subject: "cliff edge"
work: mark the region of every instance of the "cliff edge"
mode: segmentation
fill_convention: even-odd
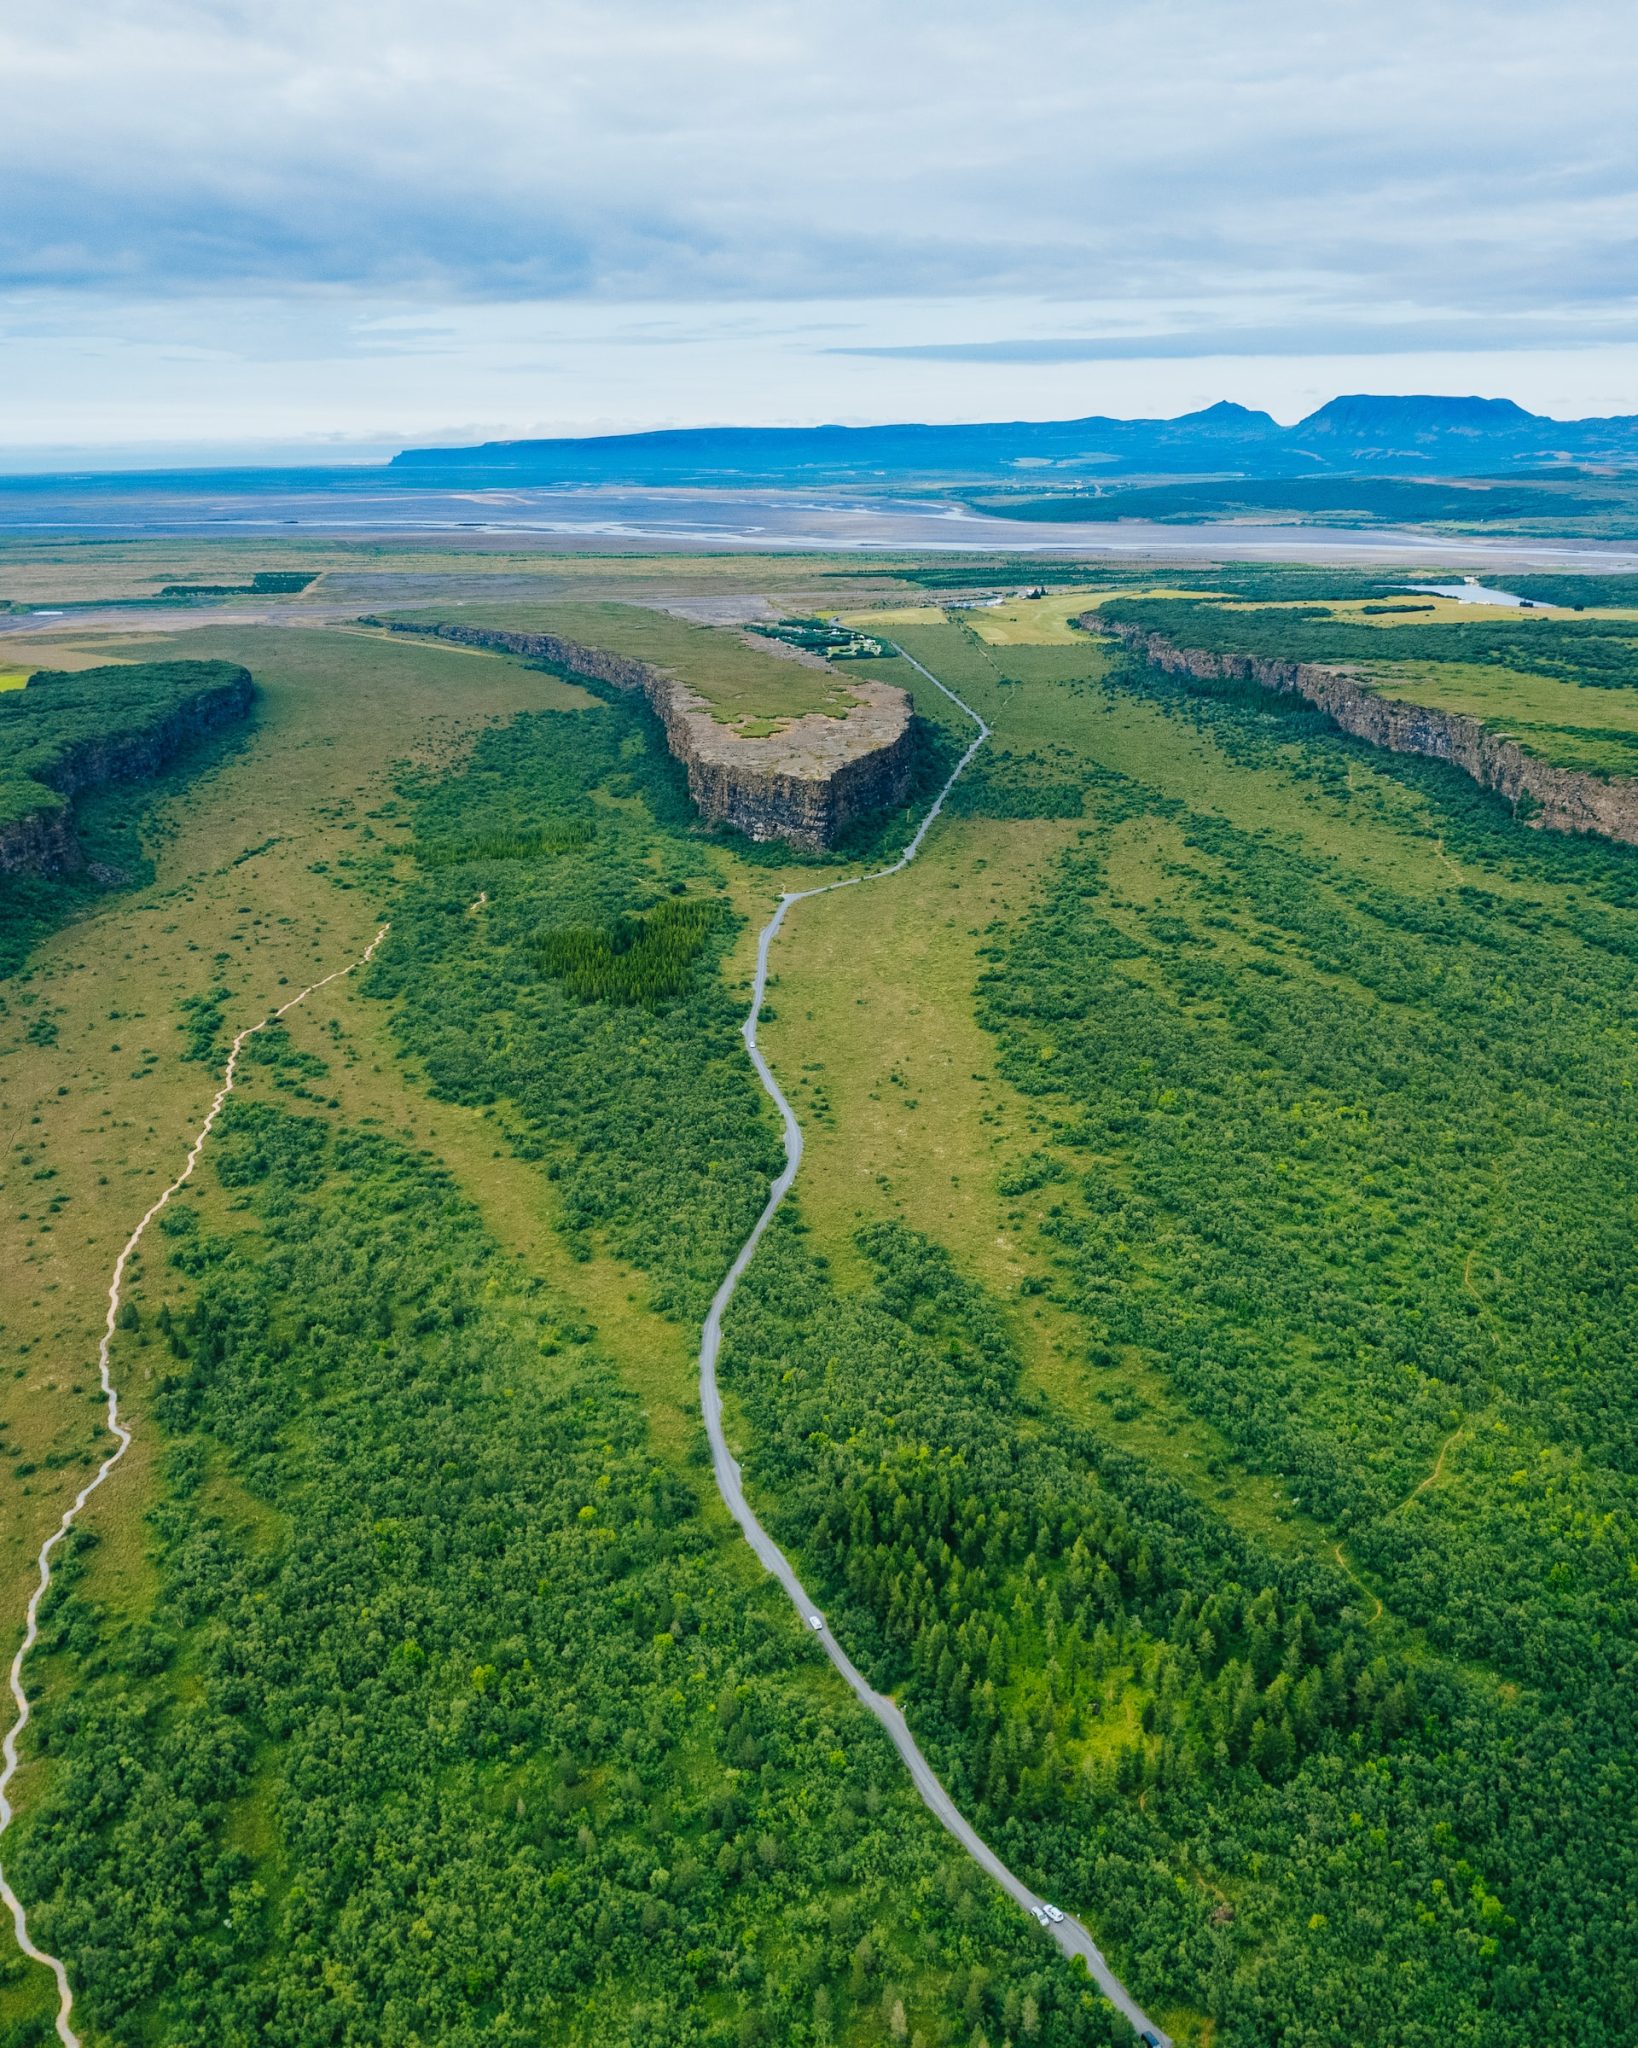
[[[1381,695],[1347,672],[1294,661],[1182,647],[1141,626],[1103,619],[1096,610],[1079,615],[1074,622],[1084,630],[1120,640],[1160,669],[1200,678],[1250,681],[1277,692],[1301,695],[1343,730],[1387,750],[1420,755],[1455,765],[1481,786],[1499,794],[1518,812],[1523,803],[1530,824],[1554,830],[1593,833],[1627,844],[1638,844],[1638,779],[1600,776],[1553,766],[1492,731],[1478,719]]]
[[[670,749],[685,767],[690,795],[703,818],[734,826],[755,840],[781,839],[812,852],[827,849],[858,821],[907,797],[912,771],[911,704],[906,692],[886,683],[848,678],[855,704],[841,718],[814,711],[786,722],[778,732],[753,738],[739,734],[716,719],[705,699],[664,668],[552,635],[439,623],[390,622],[390,631],[436,637],[547,662],[565,671],[642,694],[662,722]]]
[[[246,716],[254,698],[254,680],[245,668],[223,661],[110,665],[76,672],[38,671],[23,688],[0,696],[0,873],[72,874],[86,866],[75,828],[74,801],[107,784],[152,777],[201,739]]]

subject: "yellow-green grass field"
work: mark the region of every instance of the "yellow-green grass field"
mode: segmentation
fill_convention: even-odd
[[[1012,598],[1000,605],[968,608],[957,614],[987,643],[1000,646],[1021,645],[1072,646],[1086,638],[1071,622],[1079,615],[1115,597],[1172,597],[1186,594],[1135,576],[1129,586],[1118,588],[1051,589],[1039,599]]]
[[[955,620],[989,646],[1085,646],[1087,636],[1072,623],[1079,615],[1114,598],[1199,598],[1201,592],[1184,592],[1135,575],[1129,585],[1053,588],[1037,599],[1010,597],[1003,602],[946,607],[937,598],[873,608],[867,613],[850,613],[846,622],[893,636],[899,627],[913,627]]]
[[[146,842],[157,871],[149,887],[112,893],[95,913],[40,943],[27,969],[0,988],[0,1061],[7,1125],[0,1133],[0,1265],[10,1280],[0,1337],[0,1406],[10,1450],[27,1466],[0,1530],[0,1642],[12,1642],[38,1542],[108,1442],[92,1399],[96,1346],[112,1261],[132,1226],[178,1168],[218,1081],[215,1067],[185,1061],[184,999],[224,987],[228,1018],[251,1022],[305,984],[356,956],[374,932],[379,904],[348,875],[359,853],[391,845],[392,825],[366,816],[389,792],[396,761],[458,759],[482,724],[528,707],[584,701],[580,692],[512,662],[414,643],[386,648],[345,634],[246,629],[110,644],[104,658],[172,651],[245,662],[260,686],[250,729],[199,773],[180,779],[157,802]],[[140,1486],[144,1437],[95,1508],[110,1532],[134,1526],[119,1496]],[[316,1015],[333,1015],[351,999],[344,983],[316,998]],[[61,651],[40,646],[42,666]]]
[[[225,601],[237,613],[252,605],[280,619],[316,603],[343,609],[372,577],[391,576],[395,603],[419,602],[454,580],[479,592],[492,587],[506,602],[630,598],[657,603],[757,592],[778,612],[813,612],[845,603],[875,603],[904,588],[891,563],[845,555],[683,555],[667,552],[597,555],[509,543],[500,536],[475,534],[457,539],[299,537],[90,540],[0,537],[0,601],[22,608],[115,603],[154,597],[166,583],[247,583],[256,571],[315,571],[321,580],[299,598],[241,597]],[[191,619],[201,607],[182,607],[178,618]],[[414,587],[423,578],[435,586],[424,593]]]
[[[1115,1376],[1091,1371],[1079,1314],[1052,1297],[1045,1235],[1052,1188],[1009,1200],[999,1186],[1052,1143],[1048,1116],[997,1073],[993,1044],[973,1015],[985,950],[1032,905],[1055,857],[1081,830],[1075,821],[956,816],[941,821],[914,865],[877,889],[845,890],[796,908],[776,949],[763,1044],[806,1127],[807,1147],[796,1199],[839,1273],[859,1270],[851,1239],[862,1223],[898,1219],[944,1243],[970,1275],[1010,1303],[1015,1334],[1039,1386],[1098,1429],[1183,1480],[1248,1533],[1332,1558],[1332,1537],[1287,1504],[1276,1481],[1244,1471],[1218,1431],[1188,1413],[1158,1369],[1132,1354]],[[1020,649],[984,647],[960,621],[912,624],[901,614],[849,621],[889,632],[992,723],[996,748],[1064,748],[1159,784],[1168,794],[1253,831],[1276,827],[1364,875],[1432,894],[1460,877],[1453,864],[1435,868],[1387,818],[1419,819],[1421,801],[1388,781],[1370,791],[1378,816],[1339,814],[1335,802],[1276,773],[1230,762],[1209,738],[1148,704],[1085,686],[1112,658],[1094,641],[1043,657],[1034,679],[1015,677]],[[1176,828],[1147,818],[1122,826],[1112,884],[1135,918],[1166,908]],[[957,732],[962,723],[943,697],[898,665],[898,681],[913,682],[918,711]],[[1214,1473],[1233,1471],[1226,1490]]]
[[[1475,718],[1532,754],[1559,766],[1606,775],[1638,775],[1638,690],[1590,688],[1565,679],[1487,664],[1418,662],[1399,664],[1373,675],[1373,686],[1387,696]]]
[[[0,688],[22,688],[32,675],[43,670],[68,671],[140,661],[150,658],[145,649],[123,639],[118,652],[112,651],[105,642],[90,634],[72,638],[52,636],[49,640],[38,641],[31,635],[12,638],[7,654],[0,661]]]
[[[706,625],[640,604],[611,601],[541,605],[473,604],[462,610],[459,623],[508,631],[552,634],[665,669],[702,697],[722,722],[763,732],[776,729],[776,724],[814,711],[840,717],[856,701],[843,677],[824,663],[749,637],[731,626]]]
[[[1055,1156],[1050,1115],[997,1074],[992,1043],[972,1014],[986,953],[1029,907],[1079,828],[1075,821],[954,817],[941,822],[914,866],[880,888],[843,891],[796,908],[776,953],[764,1045],[806,1126],[808,1144],[796,1198],[840,1275],[859,1270],[851,1239],[861,1223],[898,1219],[947,1245],[969,1275],[1009,1302],[1014,1332],[1038,1386],[1105,1435],[1182,1481],[1247,1534],[1339,1564],[1359,1583],[1367,1612],[1384,1612],[1332,1531],[1304,1514],[1276,1479],[1246,1470],[1224,1438],[1180,1401],[1161,1366],[1129,1350],[1115,1372],[1092,1370],[1082,1317],[1052,1286],[1047,1234],[1053,1186],[1011,1199],[1000,1190],[1032,1157]],[[956,622],[859,620],[880,626],[970,701],[994,727],[996,748],[1067,748],[1247,832],[1272,835],[1361,880],[1431,900],[1473,878],[1445,848],[1423,797],[1364,763],[1348,767],[1342,793],[1319,782],[1229,757],[1207,733],[1141,699],[1087,685],[1109,652],[1092,643],[1020,680],[1018,650],[984,647],[958,613]],[[1134,930],[1184,904],[1191,883],[1178,827],[1151,815],[1119,826],[1108,877],[1112,910]],[[1400,1445],[1405,1491],[1455,1483],[1474,1442],[1428,1437]],[[916,678],[917,709],[957,728],[948,704]],[[1483,886],[1504,897],[1519,888],[1491,871]],[[1296,741],[1281,752],[1301,768],[1304,748]],[[1539,884],[1525,894],[1558,901],[1558,891]],[[1475,1248],[1452,1244],[1458,1271]],[[1241,941],[1225,934],[1218,941],[1233,956]]]

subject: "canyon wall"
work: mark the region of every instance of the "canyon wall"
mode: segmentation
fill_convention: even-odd
[[[714,717],[706,701],[671,673],[650,664],[543,633],[514,632],[455,624],[398,623],[389,628],[519,655],[644,696],[661,721],[671,751],[685,767],[690,795],[703,817],[738,828],[755,840],[779,838],[810,851],[825,850],[861,819],[905,800],[913,768],[910,702],[905,692],[882,682],[849,679],[849,689],[858,701],[842,718],[816,712],[788,721],[777,734],[743,737]]]
[[[43,789],[39,806],[0,823],[0,873],[68,874],[84,869],[85,859],[76,833],[73,806],[76,798],[109,784],[153,777],[195,742],[246,716],[255,694],[249,671],[219,663],[210,666],[226,673],[148,720],[125,729],[113,728],[68,741],[33,778]]]
[[[1638,844],[1638,780],[1604,777],[1551,765],[1467,715],[1430,708],[1379,694],[1346,672],[1291,661],[1181,647],[1144,628],[1103,620],[1092,610],[1075,620],[1083,629],[1118,639],[1162,670],[1201,678],[1251,681],[1277,692],[1300,695],[1328,715],[1342,730],[1388,750],[1424,756],[1454,764],[1484,788],[1497,792],[1517,811],[1524,800],[1529,823],[1555,830],[1595,833],[1624,843]]]

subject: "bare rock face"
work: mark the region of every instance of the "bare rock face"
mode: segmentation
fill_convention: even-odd
[[[254,698],[254,681],[246,669],[233,667],[222,682],[197,690],[153,722],[132,729],[108,731],[71,743],[41,777],[41,805],[0,825],[0,873],[70,874],[84,870],[85,858],[75,831],[73,799],[111,783],[151,778],[197,741],[247,716]]]
[[[827,849],[855,823],[878,810],[904,801],[912,774],[911,707],[906,692],[878,681],[849,681],[857,702],[842,718],[811,712],[765,737],[740,736],[713,716],[707,702],[665,669],[547,634],[521,633],[449,624],[397,624],[391,630],[418,633],[546,661],[567,671],[643,694],[665,728],[669,748],[686,768],[690,796],[705,819],[731,824],[758,841],[779,838],[812,852]]]
[[[0,874],[60,874],[74,871],[83,864],[83,856],[74,829],[72,810],[68,803],[43,797],[41,807],[0,824]]]
[[[1161,669],[1204,679],[1250,680],[1275,691],[1300,695],[1326,713],[1342,730],[1386,749],[1445,761],[1461,769],[1481,786],[1497,792],[1515,808],[1527,801],[1530,824],[1555,830],[1594,833],[1623,843],[1638,844],[1638,779],[1609,777],[1556,767],[1533,756],[1473,718],[1380,695],[1349,674],[1303,663],[1181,647],[1140,627],[1105,621],[1093,610],[1075,621],[1088,631],[1118,638]]]

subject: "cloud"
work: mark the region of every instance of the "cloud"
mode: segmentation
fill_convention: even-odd
[[[1565,0],[1547,26],[1534,0],[1314,7],[1284,0],[1026,0],[1004,11],[959,0],[933,10],[901,0],[549,0],[482,0],[460,9],[424,1],[70,0],[58,9],[16,10],[0,41],[8,116],[0,131],[0,276],[16,287],[167,293],[274,290],[421,292],[440,298],[766,299],[1057,292],[1141,305],[1293,291],[1363,310],[1386,301],[1484,314],[1599,298],[1634,275],[1638,44],[1620,0]]]
[[[467,0],[65,0],[0,12],[0,440],[23,443],[352,432],[367,440],[748,418],[964,417],[1177,409],[1229,395],[1294,414],[1344,388],[1484,384],[1559,410],[1631,410],[1638,309],[1638,45],[1625,1],[1395,0],[982,0]]]
[[[1339,319],[1332,315],[1292,313],[1281,323],[1258,326],[1202,325],[1170,331],[1001,337],[996,339],[834,344],[825,353],[885,361],[1029,366],[1317,355],[1397,355],[1412,352],[1491,354],[1538,348],[1603,348],[1612,343],[1638,342],[1638,302],[1623,305],[1561,307],[1555,314],[1490,316],[1429,314],[1388,322]]]

